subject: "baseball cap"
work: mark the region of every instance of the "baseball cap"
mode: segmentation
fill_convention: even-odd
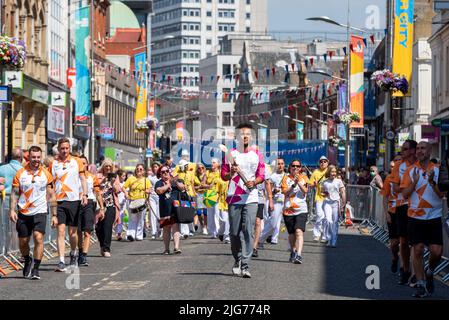
[[[186,160],[182,159],[181,161],[180,159],[179,166],[181,167],[185,167],[188,163]]]
[[[319,160],[320,161],[324,160],[329,161],[327,157],[325,156],[321,156]]]
[[[181,156],[189,156],[190,155],[188,150],[184,149],[185,150],[182,150]]]

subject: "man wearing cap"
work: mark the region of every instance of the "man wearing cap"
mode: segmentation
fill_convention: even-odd
[[[321,192],[322,184],[326,178],[325,179],[325,174],[327,170],[329,164],[329,160],[323,155],[319,160],[319,168],[314,171],[309,181],[309,185],[315,188],[316,193],[315,197],[316,209],[316,221],[313,230],[314,241],[316,242],[320,241],[320,236],[322,244],[327,242],[326,236],[323,232],[323,224],[325,217],[323,206],[324,197],[323,197]]]
[[[189,162],[190,155],[187,150],[183,150],[181,154],[181,159],[178,166],[176,166],[173,172],[173,176],[183,180],[185,184],[188,195],[194,198],[196,197],[196,193],[194,187],[195,180],[196,164]],[[180,228],[181,234],[185,239],[190,235],[194,234],[193,222],[191,225],[187,224],[180,224]]]

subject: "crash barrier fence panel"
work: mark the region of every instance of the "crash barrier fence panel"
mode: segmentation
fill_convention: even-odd
[[[389,239],[387,223],[385,217],[383,207],[383,197],[378,189],[375,189],[369,186],[348,185],[346,188],[348,202],[353,208],[354,220],[359,221],[362,227],[367,227],[373,237],[387,246],[389,243]],[[442,271],[446,270],[442,278],[443,281],[449,281],[449,272],[446,271],[449,265],[449,229],[446,225],[448,216],[447,200],[443,198],[443,258],[435,270],[436,275]],[[426,268],[428,265],[430,252],[426,249],[424,256]]]
[[[0,199],[0,275],[6,275],[5,270],[12,269],[17,270],[23,267],[22,258],[19,248],[19,241],[15,223],[10,220],[9,215],[10,208],[9,207],[9,196],[7,196],[3,199]],[[44,239],[44,257],[50,259],[57,256],[57,228],[51,228],[51,217],[50,213],[47,217],[46,229]],[[95,243],[98,241],[94,231],[91,237],[91,243]],[[30,244],[30,251],[32,254],[34,248],[33,237],[31,237]],[[65,244],[69,248],[69,239],[67,233],[66,234]]]

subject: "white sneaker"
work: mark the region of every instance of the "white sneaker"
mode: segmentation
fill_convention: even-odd
[[[241,271],[243,279],[244,278],[251,278],[251,275],[249,271],[247,270],[249,269],[245,269]]]
[[[203,229],[202,234],[204,235],[208,235],[207,229]]]
[[[232,269],[233,276],[234,275],[241,276],[242,274],[241,265],[241,261],[236,262],[233,266]]]
[[[320,238],[319,236],[315,236],[313,239],[314,242],[319,242]]]

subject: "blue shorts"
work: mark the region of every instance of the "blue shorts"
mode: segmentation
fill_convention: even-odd
[[[200,216],[202,215],[207,216],[207,208],[202,208],[204,209],[197,209],[196,212],[197,215]]]

